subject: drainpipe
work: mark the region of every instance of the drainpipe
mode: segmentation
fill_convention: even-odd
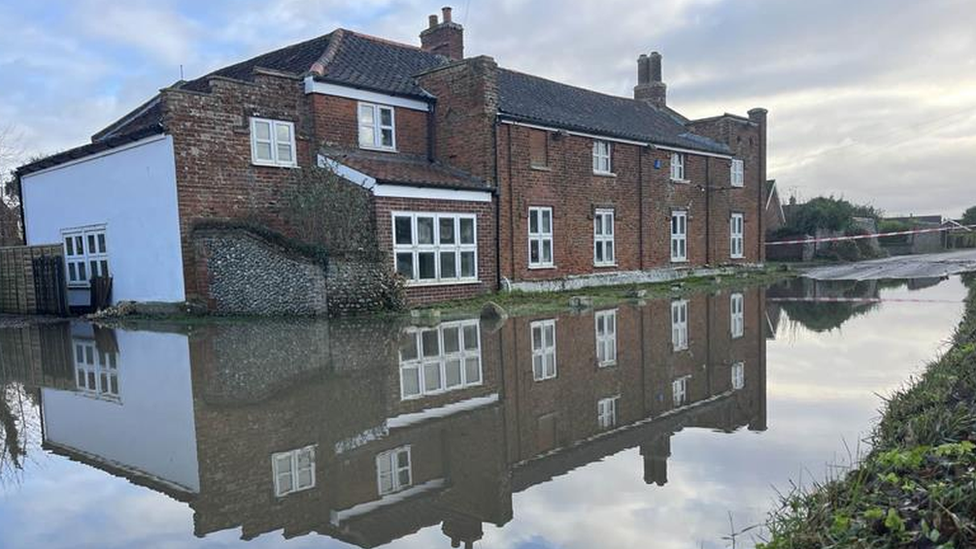
[[[641,146],[637,148],[638,164],[638,176],[637,180],[638,194],[638,218],[639,260],[639,270],[643,271],[645,266],[644,255],[644,209],[643,186],[643,162],[644,150]]]
[[[510,276],[513,281],[516,277],[515,266],[514,220],[515,218],[514,211],[514,201],[513,186],[512,161],[511,157],[512,153],[512,125],[508,125],[506,130],[507,136],[507,148],[508,154],[507,161],[509,200],[509,218],[510,240]]]
[[[498,120],[497,116],[492,127],[492,134],[494,146],[493,165],[493,176],[495,189],[494,198],[495,233],[494,246],[495,250],[496,286],[496,291],[502,290],[501,257],[500,243],[501,233],[500,225],[501,207],[501,198],[500,187],[498,179],[498,156],[499,152],[498,137]]]
[[[23,180],[19,173],[14,177],[16,177],[18,196],[18,208],[20,216],[22,239],[23,244],[26,245],[28,241],[27,236],[27,229],[25,217],[23,194]]]
[[[437,104],[436,99],[430,102],[430,107],[427,113],[427,157],[429,162],[435,162],[436,150],[435,144],[436,136],[436,112]]]
[[[711,225],[711,191],[710,168],[711,161],[709,157],[705,157],[705,196],[706,218],[706,259],[705,264],[709,267],[711,264],[711,248],[712,244]]]

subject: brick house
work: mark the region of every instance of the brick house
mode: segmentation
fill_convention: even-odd
[[[445,7],[442,20],[432,15],[418,48],[342,29],[220,69],[196,80],[177,82],[92,137],[92,143],[19,168],[27,244],[64,242],[72,303],[86,303],[89,277],[112,271],[115,300],[165,301],[212,300],[212,276],[192,237],[201,221],[247,219],[288,235],[291,228],[280,201],[281,191],[295,185],[294,171],[327,167],[369,196],[370,216],[376,244],[391,270],[404,276],[410,302],[421,303],[570,278],[598,284],[663,270],[763,261],[761,209],[766,147],[765,110],[691,121],[667,106],[660,55],[640,56],[634,99],[615,97],[500,68],[490,56],[464,57],[463,30]]]

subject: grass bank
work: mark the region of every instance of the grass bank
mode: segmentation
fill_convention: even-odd
[[[784,496],[782,507],[768,516],[766,541],[756,546],[765,549],[800,549],[828,547],[879,548],[883,547],[958,548],[976,546],[976,275],[964,276],[969,291],[964,317],[953,337],[951,349],[928,367],[924,374],[886,401],[883,414],[870,439],[871,449],[855,467],[840,478],[826,482],[808,491]]]

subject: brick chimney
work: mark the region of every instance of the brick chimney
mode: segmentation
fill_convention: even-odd
[[[653,52],[649,55],[641,54],[638,60],[638,82],[634,89],[634,99],[646,102],[661,109],[666,106],[667,87],[662,80],[662,55],[657,52]]]
[[[428,21],[428,27],[420,34],[422,49],[429,52],[445,56],[453,60],[460,60],[464,58],[463,27],[459,24],[452,21],[452,7],[442,7],[442,21],[438,22],[438,15],[430,15]]]

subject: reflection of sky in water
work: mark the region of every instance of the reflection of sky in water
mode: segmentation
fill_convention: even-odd
[[[854,317],[832,332],[813,333],[782,318],[776,339],[767,343],[767,384],[768,430],[759,434],[742,429],[730,435],[701,429],[687,429],[672,437],[667,486],[645,485],[642,479],[643,463],[638,448],[629,449],[514,495],[514,518],[502,528],[485,524],[485,536],[475,547],[493,548],[692,547],[727,547],[732,525],[738,530],[759,521],[775,502],[775,488],[788,488],[790,480],[821,478],[832,464],[847,462],[845,443],[854,450],[876,417],[883,395],[893,391],[935,355],[960,318],[962,303],[886,303],[867,314]],[[235,544],[241,535],[238,528],[194,539],[192,510],[182,503],[87,466],[35,450],[19,483],[0,486],[0,547],[220,547]],[[959,279],[920,291],[882,290],[882,297],[959,300],[965,293]],[[435,526],[391,544],[396,547],[448,547],[450,542]],[[314,534],[287,541],[290,547],[347,547],[344,543]],[[284,544],[279,532],[262,535],[245,546],[257,548]]]

